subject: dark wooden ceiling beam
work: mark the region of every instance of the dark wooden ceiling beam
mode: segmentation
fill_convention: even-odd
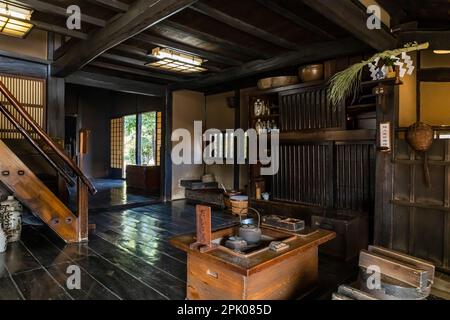
[[[161,47],[166,47],[199,56],[206,59],[219,63],[231,66],[243,65],[241,61],[231,58],[212,52],[196,48],[182,43],[151,35],[141,33],[141,34],[135,36],[133,39],[146,43]]]
[[[166,87],[164,86],[140,81],[132,80],[111,76],[83,71],[78,71],[65,78],[66,83],[86,86],[116,91],[123,92],[152,96],[156,96],[160,97],[165,96]]]
[[[204,77],[195,81],[183,82],[175,85],[177,89],[181,88],[190,89],[197,89],[206,88],[210,86],[227,82],[242,78],[256,75],[261,73],[308,63],[334,58],[339,56],[350,55],[367,51],[370,49],[368,46],[352,38],[347,39],[343,39],[314,44],[306,46],[300,51],[296,52],[291,52],[269,59],[249,62],[239,67],[230,68],[220,73],[213,75]]]
[[[403,20],[407,17],[407,13],[404,8],[400,5],[399,5],[397,1],[387,0],[377,0],[378,3],[388,12],[391,17],[391,27],[395,27],[396,26]]]
[[[36,27],[35,28],[46,31],[55,33],[66,36],[83,40],[86,40],[88,36],[87,34],[80,31],[75,30],[71,30],[67,28],[44,22],[32,19],[31,19],[30,23],[34,25]]]
[[[300,27],[304,29],[312,32],[329,40],[333,40],[337,38],[328,32],[322,29],[316,25],[311,23],[289,10],[281,6],[275,2],[271,0],[257,0],[260,4],[272,11],[294,23]]]
[[[211,7],[206,4],[200,2],[189,8],[195,11],[221,22],[236,29],[256,37],[260,39],[273,44],[282,48],[293,50],[299,50],[300,46],[282,38],[269,32],[228,14],[215,8]]]
[[[51,14],[59,16],[68,17],[67,8],[54,5],[43,1],[37,0],[20,0],[17,1],[32,9],[42,13]],[[81,21],[87,23],[100,27],[104,27],[106,24],[105,20],[84,14],[81,11]]]
[[[104,28],[95,31],[89,35],[88,39],[79,43],[70,51],[56,61],[52,67],[52,73],[56,76],[64,77],[81,68],[100,55],[110,49],[127,40],[185,8],[195,3],[197,0],[137,0],[126,13],[110,23]]]
[[[118,12],[123,12],[121,13],[128,11],[129,7],[129,5],[120,1],[116,0],[86,0],[88,1],[95,4],[112,10]]]
[[[160,25],[162,28],[166,28],[171,29],[175,32],[181,32],[185,34],[191,35],[203,41],[214,43],[218,44],[227,50],[242,54],[254,58],[268,58],[271,56],[266,53],[231,41],[200,30],[196,29],[190,27],[176,22],[170,21],[166,21]]]
[[[149,54],[148,50],[147,50],[137,47],[124,44],[120,44],[114,48],[114,50],[122,52],[131,55],[148,62],[156,60]]]
[[[148,60],[137,59],[121,55],[116,54],[112,52],[105,52],[107,53],[103,53],[100,57],[115,61],[137,66],[140,67],[145,67],[146,63],[150,62],[155,60],[149,57]]]
[[[98,67],[100,68],[107,69],[120,72],[124,72],[141,76],[152,78],[160,79],[172,82],[177,82],[188,79],[181,76],[173,75],[169,75],[158,73],[153,72],[150,68],[147,70],[120,65],[115,64],[102,61],[92,61],[88,66]]]
[[[331,1],[327,0],[303,0],[301,1],[310,7],[353,35],[360,40],[366,43],[375,49],[381,51],[395,48],[397,44],[397,40],[388,32],[383,28],[379,30],[369,30],[367,27],[367,20],[369,16],[356,4],[349,0],[335,0]]]
[[[152,59],[147,50],[139,48],[134,46],[130,46],[125,44],[120,44],[114,48],[116,50],[125,53],[130,54],[139,58],[146,61],[151,61],[155,59]],[[54,54],[55,58],[56,59],[60,57],[66,53],[72,46],[70,43],[67,43],[57,49]],[[85,40],[86,38],[87,40],[88,35],[84,33],[79,32],[83,37],[78,36],[74,38]],[[69,36],[71,35],[68,33],[59,33]],[[52,30],[47,30],[50,31]]]
[[[428,68],[426,69],[422,69],[418,70],[418,81],[427,82],[450,82],[450,68]]]
[[[450,31],[423,31],[417,30],[419,31],[413,31],[399,32],[399,46],[403,46],[404,44],[416,41],[419,43],[430,42],[430,49],[435,50],[450,50]]]

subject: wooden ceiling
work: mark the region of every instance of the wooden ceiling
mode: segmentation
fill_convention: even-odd
[[[55,76],[66,77],[79,70],[91,71],[162,84],[174,85],[179,88],[204,88],[288,67],[368,50],[370,45],[373,49],[383,49],[393,47],[396,41],[386,29],[369,32],[365,25],[367,17],[363,6],[352,0],[200,0],[20,0],[13,0],[34,9],[32,20],[36,28],[54,32],[61,37],[63,44],[54,51],[53,72]],[[151,54],[152,49],[159,46],[185,51],[207,60],[204,65],[209,71],[199,74],[183,75],[149,68],[146,64],[156,60]],[[67,6],[76,4],[82,9],[82,30],[70,30],[66,28]]]
[[[403,24],[414,22],[416,22],[419,29],[442,29],[446,30],[450,29],[450,1],[446,0],[377,0],[390,14],[393,18],[393,27]]]

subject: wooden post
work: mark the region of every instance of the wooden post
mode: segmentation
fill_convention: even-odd
[[[162,200],[165,202],[170,201],[172,197],[172,161],[171,157],[172,147],[172,143],[171,138],[173,122],[172,115],[173,117],[173,93],[171,89],[167,87],[166,94],[166,104],[163,113],[162,118],[163,124],[162,128],[163,132],[163,142],[161,154],[162,175],[161,184]]]
[[[77,178],[77,196],[78,218],[78,234],[79,242],[86,241],[88,240],[88,232],[89,228],[88,219],[88,189],[82,180],[83,179]],[[88,150],[88,140],[90,131],[86,129],[81,129],[79,133],[79,166],[82,171],[83,169],[83,157],[87,154]]]
[[[233,186],[234,190],[238,191],[240,188],[240,165],[237,163],[238,159],[238,145],[237,141],[238,140],[234,141],[235,145],[234,150],[234,160],[233,175],[234,177],[233,182]],[[241,116],[240,111],[241,105],[240,90],[236,88],[234,95],[235,101],[234,112],[235,110],[234,120],[235,126],[235,130],[241,128]]]
[[[197,231],[196,242],[191,244],[190,248],[194,250],[198,250],[203,253],[216,249],[218,245],[212,243],[211,215],[211,207],[204,206],[200,205],[196,205],[196,227]]]
[[[142,114],[140,113],[136,115],[136,152],[135,157],[136,165],[142,165],[142,139]]]

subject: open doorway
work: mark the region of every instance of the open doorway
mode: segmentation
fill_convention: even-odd
[[[143,113],[133,114],[111,119],[111,174],[113,178],[125,180],[127,192],[130,193],[160,198],[160,188],[161,170],[160,166],[161,132],[161,112],[153,111]]]
[[[77,116],[75,115],[67,115],[69,116],[65,116],[65,149],[68,155],[73,159],[76,154],[77,132]]]
[[[126,167],[130,165],[138,165],[137,153],[138,145],[137,133],[138,115],[129,115],[122,118],[125,120],[123,121],[124,125],[124,140],[123,155],[124,163],[122,167],[122,178],[126,179]]]

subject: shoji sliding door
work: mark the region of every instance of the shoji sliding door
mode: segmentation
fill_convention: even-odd
[[[41,127],[45,129],[46,97],[46,81],[43,79],[29,78],[0,74],[0,79],[11,92],[25,108],[26,110]],[[0,139],[22,139],[22,136],[6,118],[0,113]],[[14,110],[10,107],[9,103],[4,96],[0,93],[0,102],[20,120],[21,119]],[[25,122],[23,124],[26,129],[31,130]]]

